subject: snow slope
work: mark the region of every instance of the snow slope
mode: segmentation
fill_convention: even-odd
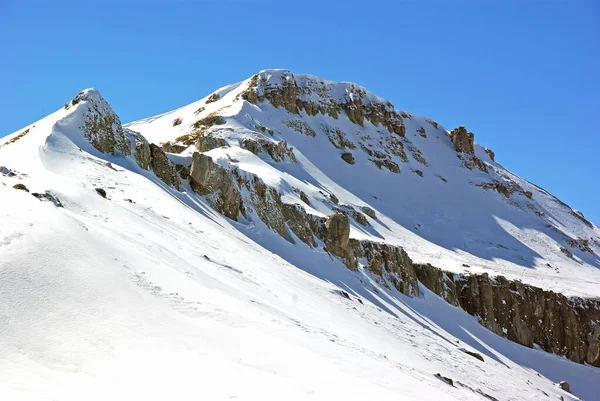
[[[4,139],[0,153],[0,257],[0,398],[8,400],[205,399],[342,399],[475,400],[600,399],[599,369],[514,344],[489,332],[472,317],[422,288],[423,296],[410,298],[380,284],[366,269],[353,272],[321,250],[288,242],[256,219],[234,222],[215,212],[203,199],[184,186],[181,192],[167,186],[151,172],[140,169],[132,156],[102,154],[88,143],[81,130],[86,102],[57,112]],[[406,245],[412,258],[434,259],[444,267],[459,269],[458,261],[469,261],[474,268],[514,273],[524,265],[472,249],[452,248],[430,225],[435,222],[457,234],[446,214],[423,196],[414,199],[400,191],[432,193],[418,175],[403,172],[397,175],[362,164],[345,165],[320,137],[297,137],[281,123],[281,110],[232,101],[222,129],[229,128],[227,140],[233,141],[248,132],[246,115],[278,129],[294,149],[298,162],[273,163],[236,146],[208,151],[221,164],[233,163],[285,191],[289,201],[298,196],[289,188],[298,187],[311,197],[315,213],[330,214],[330,205],[319,191],[335,193],[342,203],[372,206],[379,214],[368,230],[354,224],[352,234]],[[595,272],[591,263],[565,263],[558,273],[539,274],[532,255],[530,280],[551,286],[550,279],[571,293],[594,294]],[[500,211],[495,230],[514,242],[548,241],[525,222],[517,226],[510,208],[477,187]],[[174,114],[130,125],[155,143],[175,139]],[[65,207],[12,188],[16,184],[24,184],[30,192],[47,193]],[[403,217],[403,210],[416,202],[429,209],[416,217]],[[566,228],[589,233],[546,206]],[[244,83],[222,89],[220,102],[228,100]],[[360,183],[335,171],[360,168]],[[573,395],[560,390],[554,382],[569,381]],[[541,252],[551,263],[563,262],[559,254]],[[191,105],[176,112],[185,116],[200,106]],[[470,350],[483,355],[484,363],[463,352]],[[435,374],[452,378],[451,386]],[[94,99],[100,97],[94,90],[85,92]],[[94,189],[106,189],[106,200]],[[455,177],[445,169],[449,183]]]
[[[413,260],[434,265],[448,271],[498,274],[543,288],[570,295],[600,296],[600,228],[577,217],[573,210],[542,189],[515,175],[491,159],[482,146],[475,145],[475,155],[486,164],[489,173],[463,167],[445,128],[430,119],[402,112],[406,134],[402,145],[406,154],[406,162],[392,152],[398,136],[365,120],[363,127],[359,126],[342,113],[336,118],[324,114],[310,115],[303,111],[296,115],[281,107],[275,107],[267,100],[252,105],[240,95],[252,85],[252,78],[217,90],[218,100],[206,103],[209,97],[163,115],[131,123],[125,126],[141,133],[152,143],[173,142],[191,132],[196,121],[215,113],[224,117],[224,124],[210,127],[207,134],[224,139],[229,146],[213,150],[207,153],[224,165],[254,173],[284,194],[284,202],[302,204],[294,188],[304,191],[311,200],[310,213],[329,215],[333,212],[331,203],[323,202],[324,194],[334,193],[342,204],[357,208],[368,206],[377,211],[378,220],[370,219],[371,230],[354,223],[351,236],[403,246]],[[390,104],[355,84],[336,83],[305,75],[295,75],[285,70],[268,70],[257,74],[266,87],[282,86],[290,80],[302,87],[314,88],[310,94],[303,95],[304,100],[323,103],[342,100],[362,92],[366,100]],[[298,163],[275,163],[266,155],[255,155],[239,146],[243,138],[255,138],[276,143],[283,140],[293,147]],[[378,151],[400,166],[400,174],[376,167],[368,153]],[[485,190],[478,185],[495,181],[519,188],[510,198],[492,190]],[[334,146],[327,131],[341,131],[345,142],[353,144],[344,149]],[[591,253],[570,246],[568,242],[582,238],[589,241]],[[352,152],[356,164],[349,165],[340,158],[342,152]],[[566,248],[573,253],[573,258],[566,256],[560,248]],[[196,149],[192,146],[181,154],[190,154]],[[173,126],[175,118],[181,119],[181,124]],[[314,137],[305,134],[307,130],[315,133]],[[533,194],[530,200],[526,195],[527,190]]]

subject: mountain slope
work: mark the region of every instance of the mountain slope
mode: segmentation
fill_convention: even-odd
[[[466,271],[462,264],[469,264],[469,272],[490,272],[570,295],[598,296],[600,285],[600,229],[542,189],[518,177],[492,160],[484,148],[475,144],[474,155],[457,152],[446,129],[432,120],[402,112],[395,112],[391,104],[356,85],[335,83],[304,75],[294,75],[284,70],[269,70],[241,83],[222,88],[209,97],[175,111],[126,125],[156,143],[180,144],[181,155],[190,155],[199,148],[191,146],[202,137],[203,147],[218,163],[255,174],[283,193],[284,202],[304,204],[291,188],[302,190],[311,201],[310,213],[330,215],[334,210],[325,195],[332,193],[344,204],[358,209],[365,206],[375,209],[379,218],[368,220],[372,227],[369,231],[359,224],[353,224],[351,237],[378,240],[403,247],[414,260],[458,272]],[[243,148],[245,139],[272,144],[285,142],[294,149],[296,163],[285,160],[279,163],[266,153],[255,155]],[[375,125],[365,117],[359,125],[358,119],[344,110],[350,101],[367,105],[376,104],[386,109]],[[255,104],[243,99],[254,86],[258,87],[259,95],[270,90],[275,94]],[[331,114],[314,113],[314,107],[300,110],[296,101],[340,109]],[[340,156],[350,152],[355,164],[348,164]],[[222,117],[220,124],[203,124],[215,116]],[[567,256],[561,248],[569,250],[574,257]],[[477,169],[480,164],[487,172]]]
[[[220,144],[204,153],[225,170],[236,170],[239,177],[257,175],[265,186],[255,185],[257,189],[276,188],[283,203],[299,203],[310,214],[322,218],[342,209],[352,216],[350,236],[404,246],[414,259],[446,261],[448,269],[461,269],[465,261],[480,269],[511,274],[523,265],[501,258],[481,257],[483,247],[454,251],[427,226],[439,221],[450,237],[463,232],[446,221],[448,211],[427,210],[409,219],[401,212],[414,203],[402,188],[426,195],[435,193],[424,183],[451,184],[455,177],[460,190],[472,188],[461,181],[462,167],[454,165],[455,175],[435,165],[448,181],[425,181],[432,172],[416,160],[410,149],[400,175],[373,167],[367,156],[352,148],[355,165],[345,163],[326,135],[302,136],[284,122],[299,117],[265,103],[258,106],[242,98],[251,81],[218,90],[219,100],[201,103],[121,128],[118,118],[96,90],[84,91],[63,109],[4,139],[0,151],[0,200],[0,393],[3,399],[279,399],[283,395],[294,399],[367,398],[507,400],[575,398],[552,383],[567,379],[574,395],[593,401],[599,391],[596,368],[515,344],[488,331],[473,317],[448,304],[419,284],[419,296],[408,297],[359,262],[354,272],[319,246],[310,246],[287,228],[278,234],[273,220],[257,207],[251,192],[241,194],[245,213],[227,218],[216,210],[232,212],[210,194],[198,195],[181,173],[193,160],[191,147],[161,158],[161,152],[148,143],[174,141],[193,130],[188,119],[201,106],[209,113],[221,109],[219,122],[203,132],[200,147]],[[566,261],[560,272],[527,276],[538,285],[558,278],[560,288],[572,294],[598,295],[584,282],[598,279],[590,263]],[[547,214],[570,236],[595,235],[597,227],[585,227],[561,204],[553,209],[548,195],[539,195]],[[304,123],[288,123],[300,130],[317,129],[320,118],[330,124],[352,124],[340,114],[336,123],[322,116],[300,116]],[[509,218],[508,206],[517,208],[519,219],[528,212],[507,204],[494,193],[474,187]],[[526,235],[527,222],[506,229],[503,239],[517,235],[533,243],[539,235]],[[431,167],[439,160],[456,161],[418,146]],[[563,262],[561,252],[540,252],[547,260]],[[422,195],[420,207],[435,204]],[[423,178],[409,170],[421,166]],[[584,252],[574,251],[575,258],[589,257]],[[483,361],[464,353],[478,353]],[[182,124],[173,126],[176,117],[182,118]],[[407,137],[412,130],[405,118]],[[286,139],[286,147],[274,142]],[[452,378],[452,386],[440,376]],[[169,174],[176,169],[180,179]]]

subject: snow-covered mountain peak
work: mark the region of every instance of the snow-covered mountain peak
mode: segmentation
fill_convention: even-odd
[[[599,392],[596,367],[600,365],[600,229],[560,200],[497,163],[493,152],[475,143],[475,135],[464,127],[448,130],[434,120],[404,112],[357,84],[334,82],[285,70],[264,70],[241,82],[223,87],[188,106],[124,125],[100,92],[87,88],[53,114],[0,140],[0,322],[0,370],[12,372],[0,385],[0,399],[41,398],[79,399],[93,390],[93,398],[194,399],[198,372],[207,378],[201,390],[211,399],[256,399],[303,398],[472,400],[577,399],[555,384],[567,379],[574,394],[591,399]]]

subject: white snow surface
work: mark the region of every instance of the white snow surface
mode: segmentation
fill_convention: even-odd
[[[22,130],[0,140],[0,250],[0,400],[244,400],[315,399],[487,400],[484,393],[499,400],[599,400],[600,370],[519,345],[491,333],[472,317],[421,287],[422,296],[411,298],[400,294],[361,267],[354,273],[322,250],[284,240],[254,216],[236,223],[222,216],[185,185],[178,191],[165,185],[152,173],[139,168],[132,157],[102,154],[87,143],[80,130],[85,101],[66,110],[62,109],[29,127],[29,133],[10,143]],[[411,158],[399,174],[377,169],[356,148],[354,165],[347,165],[319,128],[321,123],[341,128],[352,140],[356,134],[376,136],[376,128],[367,123],[360,129],[341,114],[337,120],[324,116],[291,115],[264,102],[255,106],[237,97],[250,80],[218,90],[220,100],[205,105],[205,99],[167,114],[129,124],[127,128],[141,132],[150,142],[163,143],[184,134],[198,117],[193,113],[203,105],[202,117],[220,109],[227,123],[212,128],[231,145],[207,152],[222,165],[254,173],[283,193],[284,203],[302,203],[293,188],[303,190],[312,200],[308,212],[325,215],[333,213],[327,194],[334,193],[342,204],[372,207],[378,214],[369,227],[353,224],[351,235],[403,246],[412,258],[452,271],[487,271],[572,295],[598,296],[598,258],[573,250],[575,261],[567,258],[558,250],[559,236],[544,227],[548,220],[571,237],[598,238],[598,228],[585,226],[550,195],[492,162],[479,146],[476,155],[535,195],[531,201],[547,215],[543,220],[497,194],[471,185],[481,174],[462,168],[443,127],[436,130],[422,117],[405,118],[408,137],[428,161],[428,168]],[[299,162],[274,162],[267,154],[255,155],[237,145],[246,136],[288,141]],[[47,192],[60,199],[64,209],[11,187],[20,182],[32,192]],[[289,129],[283,121],[301,118],[318,133],[314,138]],[[573,395],[562,391],[555,382],[568,380]],[[255,128],[258,123],[275,131],[273,138]],[[484,363],[466,354],[464,349],[482,354]],[[277,77],[287,73],[275,69],[261,74]],[[434,375],[439,373],[454,380],[452,386]],[[413,132],[426,125],[427,139]],[[95,188],[106,189],[107,200],[97,194]],[[179,116],[184,122],[174,128],[172,121]],[[411,168],[423,170],[423,178],[411,172]],[[191,150],[175,157],[188,160]],[[345,83],[333,87],[342,94]],[[344,289],[351,299],[339,295]],[[524,196],[519,205],[530,203]]]

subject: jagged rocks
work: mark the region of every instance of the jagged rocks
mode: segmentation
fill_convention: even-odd
[[[284,219],[291,231],[303,242],[312,247],[316,247],[317,244],[315,240],[315,233],[322,237],[323,230],[322,229],[324,223],[324,219],[308,214],[303,208],[297,205],[282,204],[282,211]]]
[[[476,186],[483,188],[485,190],[491,189],[503,195],[508,198],[515,192],[523,194],[527,196],[525,191],[517,184],[512,182],[501,182],[495,179],[494,181],[486,183],[477,184]]]
[[[527,198],[532,199],[533,195],[534,194],[530,191],[525,191],[524,194]]]
[[[161,179],[166,185],[172,186],[179,190],[180,182],[173,165],[165,154],[160,147],[155,144],[150,144],[151,164],[152,169],[157,177]]]
[[[404,137],[406,132],[401,115],[396,112],[390,102],[373,101],[367,94],[365,89],[353,84],[343,84],[328,83],[319,79],[302,76],[297,77],[289,71],[282,71],[277,74],[260,73],[253,76],[250,81],[247,89],[241,94],[242,98],[252,103],[256,103],[267,100],[275,107],[284,107],[289,113],[298,114],[303,110],[309,115],[313,116],[319,113],[337,119],[339,114],[344,112],[352,123],[363,126],[365,118],[374,125],[381,124],[390,132]],[[343,88],[335,87],[340,84]]]
[[[213,135],[209,132],[205,132],[207,133],[200,134],[197,138],[194,144],[195,148],[200,152],[207,152],[213,149],[225,146],[227,146],[227,143],[225,139],[221,137],[217,137]]]
[[[594,366],[600,366],[600,329],[600,300],[583,298],[569,297],[515,281],[511,281],[501,276],[493,278],[486,274],[465,275],[448,273],[429,265],[414,265],[418,279],[426,287],[453,305],[459,306],[471,315],[480,317],[481,324],[497,334],[517,343],[530,347],[536,344],[543,350],[557,354],[579,363],[587,363]]]
[[[288,146],[286,141],[280,141],[276,142],[272,140],[268,140],[261,138],[254,139],[250,138],[244,138],[240,144],[242,147],[257,155],[264,151],[269,154],[272,159],[277,162],[283,161],[287,158],[296,164],[296,158],[292,148]]]
[[[495,161],[495,154],[491,149],[487,148],[485,148],[485,151],[488,155],[492,161]]]
[[[350,164],[354,164],[355,162],[355,160],[352,154],[353,153],[347,152],[343,153],[342,153],[341,157],[346,163]]]
[[[137,132],[130,130],[126,129],[125,133],[130,143],[130,149],[133,154],[137,164],[144,170],[150,170],[152,161],[152,156],[151,152],[150,145],[146,139],[142,135]]]
[[[310,200],[306,194],[302,191],[300,191],[299,195],[301,200],[307,205],[310,206]]]
[[[86,101],[87,110],[85,111],[84,124],[82,128],[85,138],[100,152],[105,153],[129,155],[131,151],[130,144],[123,131],[121,123],[118,117],[112,110],[108,104],[96,90],[87,90],[79,94],[71,103],[74,105],[82,101]]]
[[[194,191],[202,195],[210,195],[207,199],[211,205],[220,213],[233,220],[237,220],[239,214],[243,207],[241,195],[236,185],[237,181],[235,180],[232,172],[213,163],[212,157],[196,152],[193,156],[190,172],[190,185]]]
[[[161,147],[165,152],[178,154],[182,152],[187,149],[187,147],[183,145],[174,144],[169,141],[161,145]]]
[[[474,137],[473,133],[467,131],[464,126],[461,126],[451,131],[450,135],[452,143],[453,143],[457,152],[461,153],[465,153],[474,154]]]
[[[406,252],[402,248],[393,246],[383,243],[376,243],[368,241],[360,241],[352,239],[351,241],[355,256],[359,258],[363,257],[367,259],[369,269],[376,274],[389,279],[397,290],[408,296],[414,296],[419,295],[419,290],[416,273],[411,260]]]
[[[353,250],[350,244],[350,240],[349,236],[350,232],[350,222],[349,217],[341,213],[335,213],[327,218],[325,222],[325,238],[326,250],[333,255],[342,258],[347,267],[353,270],[357,270],[357,262],[354,256]]]
[[[457,156],[463,161],[462,167],[467,168],[471,170],[477,169],[485,173],[489,173],[486,164],[482,160],[475,156],[470,154],[461,154]]]

